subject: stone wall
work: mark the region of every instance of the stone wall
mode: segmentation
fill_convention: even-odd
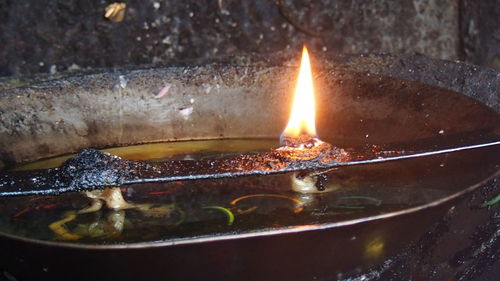
[[[460,59],[476,64],[496,67],[500,67],[500,0],[414,0],[410,1],[376,0],[371,1],[361,0],[251,0],[136,0],[122,1],[127,4],[123,22],[114,22],[104,17],[105,9],[112,1],[60,0],[26,0],[22,1],[0,0],[0,76],[23,76],[35,73],[49,73],[76,69],[163,65],[194,59],[211,58],[215,56],[253,53],[266,54],[278,52],[295,57],[304,42],[315,52],[335,53],[419,53],[438,58],[455,60]]]

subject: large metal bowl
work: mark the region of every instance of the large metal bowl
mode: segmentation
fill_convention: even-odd
[[[0,92],[0,167],[6,169],[22,163],[78,151],[88,147],[98,148],[164,141],[193,139],[278,137],[286,122],[296,71],[295,67],[257,65],[243,66],[213,63],[207,65],[134,70],[72,77]],[[96,279],[197,280],[331,280],[356,276],[371,279],[383,278],[399,260],[408,262],[424,252],[410,252],[440,231],[436,226],[453,213],[454,209],[478,192],[488,197],[498,191],[500,148],[494,147],[469,155],[467,165],[479,172],[466,185],[456,187],[450,196],[411,209],[355,220],[252,233],[188,239],[181,242],[146,243],[103,246],[39,241],[0,233],[1,266],[10,275],[20,278],[89,280]],[[316,64],[315,77],[318,96],[318,127],[321,138],[342,147],[359,147],[372,144],[383,144],[388,146],[415,145],[415,140],[425,140],[422,149],[434,149],[500,139],[499,91],[500,74],[488,69],[479,70],[471,66],[420,57],[371,56],[367,57],[340,57]],[[382,242],[383,254],[375,259],[366,256],[367,247],[376,246]],[[416,275],[418,271],[407,269],[396,273],[402,278]],[[165,86],[171,87],[161,99],[154,96]],[[453,268],[444,273],[457,274]],[[464,220],[472,214],[462,213]]]

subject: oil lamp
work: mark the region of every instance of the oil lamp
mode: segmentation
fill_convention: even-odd
[[[322,174],[338,167],[386,162],[447,153],[499,145],[500,139],[484,143],[427,151],[414,151],[405,149],[400,151],[386,150],[377,145],[369,146],[364,149],[348,150],[336,147],[317,138],[315,126],[315,113],[314,90],[309,57],[306,46],[304,47],[290,119],[280,138],[281,146],[266,153],[252,154],[243,154],[233,157],[217,159],[164,161],[159,163],[139,162],[124,160],[117,156],[87,148],[75,157],[65,162],[62,167],[32,172],[3,172],[0,176],[0,196],[41,195],[57,194],[74,191],[89,191],[130,184],[187,180],[212,179],[256,175],[267,175],[288,172],[297,172],[292,181],[293,190],[306,193],[324,190]]]

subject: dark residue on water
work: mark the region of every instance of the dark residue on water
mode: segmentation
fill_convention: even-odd
[[[153,208],[146,211],[135,209],[118,211],[104,210],[88,214],[81,214],[60,224],[68,231],[78,233],[82,236],[77,243],[102,244],[114,244],[151,241],[172,241],[292,228],[304,225],[317,225],[367,218],[383,214],[400,211],[430,203],[460,191],[495,172],[499,149],[497,145],[477,149],[383,163],[343,167],[322,174],[322,185],[329,191],[312,194],[295,193],[291,191],[291,178],[297,176],[293,173],[282,173],[273,175],[199,180],[178,180],[170,182],[133,184],[122,187],[122,193],[127,201],[136,204],[150,204]],[[67,217],[67,212],[83,209],[88,205],[83,195],[76,193],[67,193],[57,196],[9,198],[3,201],[2,209],[5,214],[1,219],[0,225],[3,232],[40,239],[51,240],[57,237],[46,226]],[[90,150],[84,153],[85,159],[123,170],[121,165],[129,161],[107,154]],[[186,155],[195,162],[201,159],[210,165],[235,153],[224,156],[203,154]],[[84,170],[74,168],[79,157],[66,161],[60,169],[72,176]],[[173,159],[157,159],[140,164],[155,167]],[[121,229],[114,229],[117,220],[123,222]],[[255,157],[259,153],[249,152],[247,157]],[[93,168],[95,164],[88,164],[79,167]],[[85,174],[82,178],[88,178],[90,174]],[[187,157],[176,155],[182,159]]]

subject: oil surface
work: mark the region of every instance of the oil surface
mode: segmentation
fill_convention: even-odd
[[[103,209],[96,212],[81,214],[75,212],[88,206],[88,201],[82,194],[76,193],[55,196],[12,198],[0,200],[0,231],[30,238],[89,244],[112,244],[187,239],[195,237],[207,237],[297,227],[308,225],[342,222],[385,214],[423,205],[449,196],[483,180],[498,170],[498,147],[378,164],[342,168],[327,173],[326,187],[331,191],[311,194],[300,194],[291,191],[291,178],[295,175],[287,174],[259,177],[254,176],[238,178],[132,185],[120,187],[125,200],[135,204],[147,204],[148,209],[130,209],[118,211]],[[265,151],[278,146],[277,140],[259,139],[242,140],[217,140],[162,143],[108,149],[104,151],[132,160],[160,161],[164,159],[197,159],[223,157],[241,153]],[[25,170],[56,167],[71,155],[31,163],[17,168]]]

